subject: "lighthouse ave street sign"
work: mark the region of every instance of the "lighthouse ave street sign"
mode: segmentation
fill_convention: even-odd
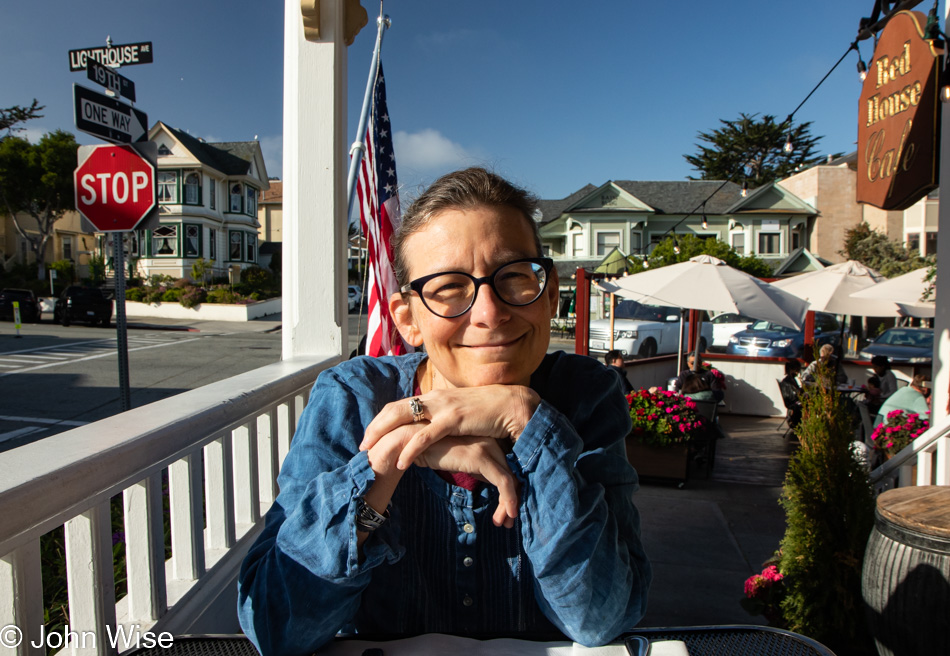
[[[132,231],[156,206],[155,179],[155,165],[148,159],[154,159],[157,151],[152,143],[141,146],[80,146],[78,154],[79,163],[74,173],[76,209],[100,232]],[[143,149],[140,154],[135,148]]]
[[[75,120],[77,129],[114,143],[132,143],[146,141],[148,122],[146,114],[118,100],[74,84]]]
[[[126,44],[107,47],[98,47],[70,50],[69,54],[70,72],[85,71],[88,59],[92,59],[105,66],[114,67],[152,63],[153,59],[152,42],[141,42],[143,43]]]

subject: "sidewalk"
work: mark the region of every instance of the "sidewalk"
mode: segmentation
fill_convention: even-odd
[[[782,440],[781,419],[721,415],[721,424],[729,437],[720,441],[717,451],[715,468],[708,479],[704,472],[692,473],[684,489],[677,489],[675,485],[643,484],[633,499],[641,513],[643,542],[655,570],[647,613],[640,625],[647,627],[728,624],[765,624],[764,618],[750,616],[739,606],[745,578],[762,570],[762,563],[775,552],[784,533],[784,513],[778,503],[784,472],[792,447]]]
[[[281,329],[281,313],[248,321],[197,321],[185,319],[143,318],[132,317],[127,319],[128,330],[161,330],[199,332],[230,333],[257,332],[273,332]],[[115,317],[113,317],[113,326],[115,323]]]

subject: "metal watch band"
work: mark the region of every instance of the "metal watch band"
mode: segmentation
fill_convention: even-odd
[[[372,532],[384,524],[389,517],[389,513],[388,509],[382,514],[379,513],[365,502],[362,496],[356,499],[356,515],[355,520],[357,529],[366,532]]]

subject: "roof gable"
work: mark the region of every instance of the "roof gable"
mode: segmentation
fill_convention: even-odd
[[[598,188],[589,183],[563,199],[551,200],[539,200],[538,205],[541,215],[540,223],[543,225],[549,223],[562,215],[564,209],[572,205],[580,199]]]
[[[643,202],[635,196],[617,185],[613,181],[609,181],[599,187],[591,190],[585,195],[580,197],[572,204],[564,208],[561,212],[586,211],[625,211],[654,212],[653,208]]]
[[[259,143],[255,141],[245,142],[231,142],[209,143],[191,136],[184,132],[158,121],[149,132],[149,140],[165,144],[172,152],[172,156],[178,158],[188,158],[213,169],[226,176],[248,176],[256,178],[262,182],[264,187],[268,186],[266,172]]]
[[[731,213],[761,213],[804,214],[817,215],[817,211],[812,206],[781,186],[773,182],[764,185],[756,189],[745,198],[741,198],[727,211]]]

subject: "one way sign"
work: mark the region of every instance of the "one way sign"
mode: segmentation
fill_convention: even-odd
[[[114,143],[130,143],[147,141],[147,115],[125,103],[78,85],[74,84],[75,116],[76,127],[80,130]]]

